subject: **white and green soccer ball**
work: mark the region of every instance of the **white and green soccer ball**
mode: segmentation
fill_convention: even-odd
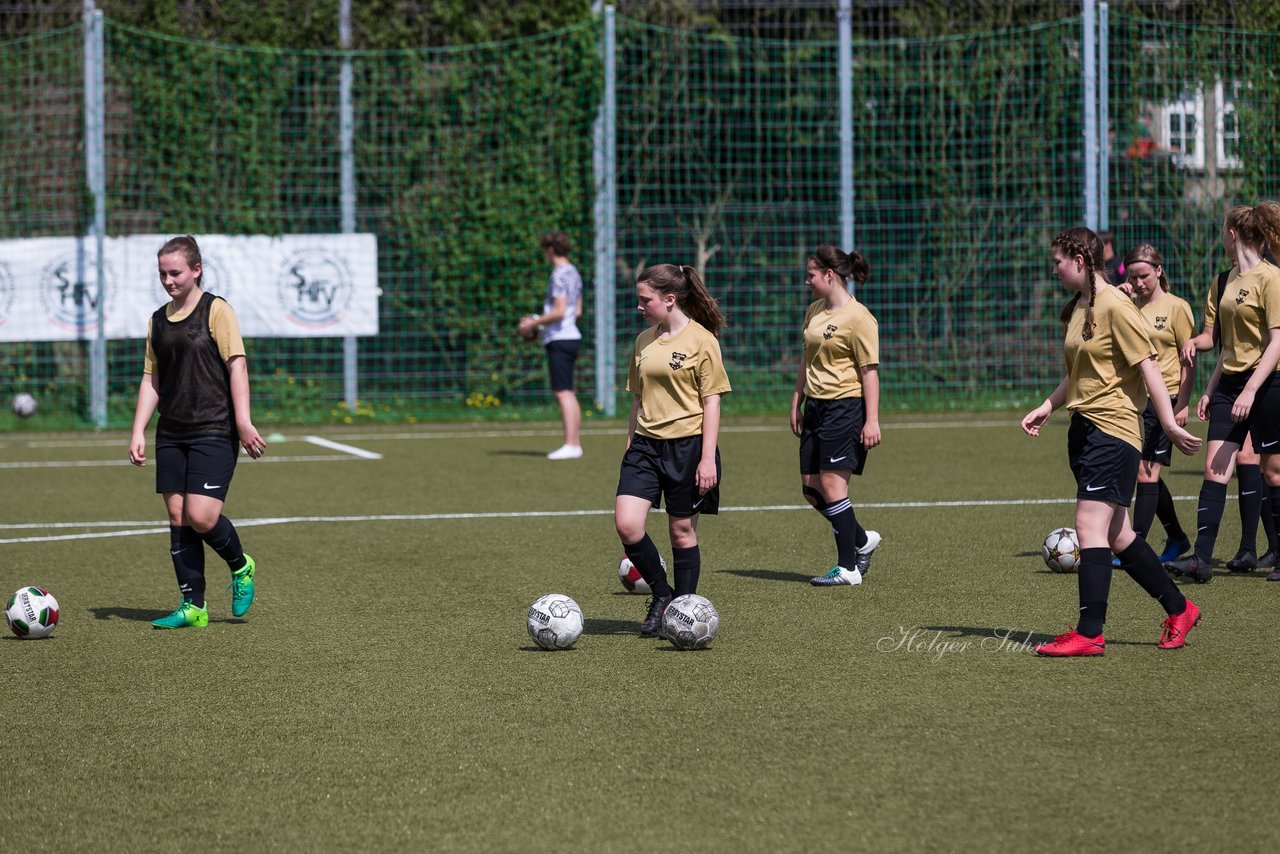
[[[1073,528],[1063,527],[1051,531],[1044,541],[1042,547],[1042,556],[1049,569],[1056,573],[1076,573],[1080,559],[1080,546],[1076,532]]]
[[[539,647],[549,650],[558,650],[570,648],[581,635],[584,627],[584,618],[581,608],[573,599],[566,595],[553,593],[541,597],[530,606],[527,616],[527,629],[530,637]]]
[[[672,599],[663,616],[663,631],[666,638],[677,648],[683,650],[703,649],[709,645],[717,634],[720,620],[715,606],[705,597],[695,594],[686,594]]]
[[[10,630],[17,636],[24,639],[37,639],[46,637],[52,633],[58,624],[59,616],[59,606],[57,600],[47,591],[39,587],[29,586],[17,590],[7,601],[5,613]]]

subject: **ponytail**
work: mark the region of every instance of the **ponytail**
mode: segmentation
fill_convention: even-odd
[[[637,283],[645,283],[661,294],[673,294],[682,311],[717,337],[726,324],[726,320],[717,300],[711,296],[695,268],[686,265],[660,264],[646,268],[637,279]]]
[[[833,244],[824,244],[819,246],[815,252],[810,258],[818,267],[836,272],[841,278],[846,279],[852,278],[859,284],[865,283],[869,277],[869,266],[865,258],[857,251],[846,253]]]

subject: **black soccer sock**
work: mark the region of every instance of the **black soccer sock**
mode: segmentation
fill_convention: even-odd
[[[688,548],[672,548],[676,596],[696,593],[700,572],[700,548],[696,545]]]
[[[1080,608],[1080,616],[1076,631],[1081,635],[1092,638],[1102,634],[1105,621],[1112,573],[1111,552],[1108,548],[1081,549],[1081,560],[1077,573]]]
[[[227,517],[220,515],[219,519],[209,531],[202,535],[205,542],[225,561],[233,572],[242,568],[247,564],[236,529]]]
[[[192,527],[170,525],[171,543],[171,558],[180,591],[184,599],[200,607],[205,605],[204,542]]]
[[[1136,495],[1133,512],[1132,526],[1134,531],[1141,538],[1146,539],[1157,510],[1159,495],[1159,483],[1153,483],[1139,482],[1136,487]]]
[[[632,544],[623,543],[624,551],[648,584],[655,597],[668,597],[674,594],[667,580],[658,550],[647,532],[640,541]]]
[[[1265,487],[1263,483],[1260,466],[1253,464],[1237,465],[1239,515],[1240,519],[1241,532],[1239,549],[1249,551],[1257,554],[1256,535],[1261,513]]]
[[[823,495],[820,490],[807,486],[802,486],[802,492],[816,511],[825,516],[825,512],[827,504]]]
[[[1271,487],[1267,487],[1269,509],[1271,512],[1270,517],[1276,529],[1280,529],[1280,486],[1275,486]],[[1273,544],[1273,548],[1277,547]]]
[[[853,568],[856,564],[858,534],[861,530],[850,502],[847,498],[829,504],[824,514],[830,520],[836,541],[838,556],[838,565],[847,569]],[[867,541],[864,533],[863,542]]]
[[[1168,539],[1176,541],[1189,540],[1179,521],[1173,499],[1169,490],[1162,478],[1157,481],[1158,491],[1158,500],[1156,506],[1156,516],[1162,524]]]
[[[1118,555],[1122,567],[1147,593],[1158,601],[1168,614],[1173,615],[1182,613],[1186,605],[1186,600],[1161,564],[1157,555],[1148,542],[1139,538]]]
[[[1262,491],[1263,500],[1260,515],[1268,543],[1268,550],[1273,551],[1280,549],[1280,545],[1277,541],[1277,535],[1276,514],[1276,502],[1271,499],[1269,486]]]
[[[1199,495],[1197,513],[1197,536],[1194,549],[1196,556],[1207,563],[1211,561],[1218,532],[1225,505],[1226,485],[1206,480],[1202,484]]]

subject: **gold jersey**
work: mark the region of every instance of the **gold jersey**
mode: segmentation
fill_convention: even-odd
[[[823,300],[812,302],[806,311],[803,328],[803,354],[805,370],[805,395],[816,399],[842,399],[862,396],[861,368],[878,365],[878,323],[868,309],[853,298],[836,310],[827,310]]]
[[[1258,364],[1269,339],[1269,330],[1280,327],[1280,269],[1264,261],[1250,271],[1240,275],[1225,286],[1217,328],[1222,342],[1221,365],[1224,373],[1238,374],[1250,371]]]
[[[1182,367],[1180,357],[1181,348],[1195,333],[1194,320],[1190,306],[1183,298],[1166,293],[1161,298],[1141,307],[1140,312],[1145,323],[1148,336],[1156,350],[1158,362],[1165,385],[1172,397],[1179,396]]]
[[[1095,296],[1093,336],[1087,341],[1082,337],[1088,306],[1087,297],[1082,296],[1068,320],[1064,348],[1068,376],[1067,409],[1086,417],[1101,430],[1141,450],[1144,439],[1140,416],[1148,400],[1139,364],[1157,353],[1147,334],[1142,315],[1132,301],[1114,287],[1101,287]]]
[[[637,427],[638,434],[657,439],[685,438],[702,434],[703,398],[711,395],[728,393],[731,389],[722,358],[718,339],[699,323],[691,319],[686,327],[673,336],[663,339],[656,325],[639,334],[636,340],[628,373],[627,390],[640,397]]]
[[[229,304],[223,299],[216,299],[211,303],[209,318],[210,333],[217,345],[224,364],[236,356],[245,356],[246,352],[236,316]],[[144,364],[144,373],[154,375],[156,371],[156,358],[152,343],[151,332],[151,321],[148,320],[148,336]],[[165,308],[166,319],[177,324],[188,316],[192,311],[178,313],[171,301]]]

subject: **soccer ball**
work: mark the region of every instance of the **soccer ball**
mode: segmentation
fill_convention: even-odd
[[[549,650],[567,649],[581,636],[584,626],[584,618],[580,607],[573,599],[565,595],[552,593],[541,597],[529,608],[527,616],[527,627],[530,637],[539,647]]]
[[[706,598],[696,594],[686,594],[673,599],[663,615],[663,629],[665,637],[677,648],[683,650],[703,649],[709,645],[717,634],[719,623],[719,615],[713,604]]]
[[[59,615],[59,607],[56,599],[44,589],[32,586],[22,588],[14,593],[8,600],[5,613],[10,630],[19,637],[26,639],[36,639],[49,636],[57,626]]]
[[[29,418],[34,414],[37,408],[37,401],[33,396],[27,393],[21,393],[14,396],[11,402],[11,408],[15,415],[21,418]]]
[[[1059,528],[1052,531],[1046,538],[1042,546],[1042,556],[1047,566],[1055,573],[1075,573],[1080,560],[1080,547],[1075,530],[1071,528]]]
[[[651,588],[630,559],[624,554],[620,561],[618,568],[618,573],[621,583],[628,592],[651,595]],[[660,558],[662,569],[666,572],[667,566],[664,558]]]

